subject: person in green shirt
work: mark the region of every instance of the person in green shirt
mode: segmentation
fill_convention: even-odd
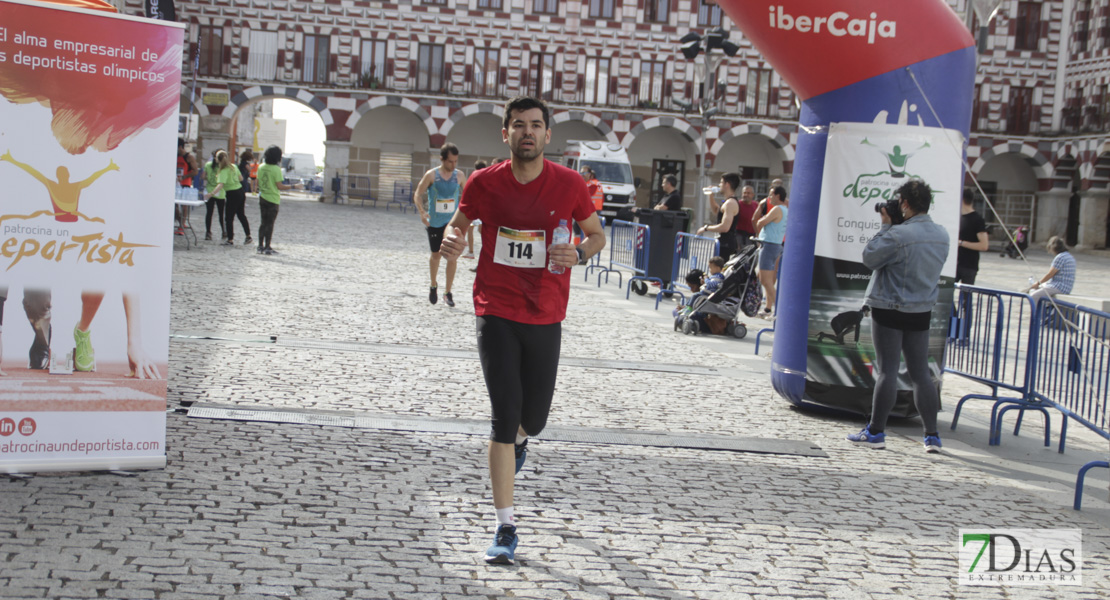
[[[206,212],[205,219],[206,231],[205,240],[212,240],[212,220],[214,209],[218,214],[218,222],[221,232],[221,240],[226,239],[224,211],[225,207],[225,197],[210,196],[218,184],[217,178],[218,166],[216,157],[219,151],[213,151],[212,160],[205,163],[202,170],[205,187],[205,193],[210,195],[206,201]]]
[[[274,225],[278,214],[281,197],[279,192],[292,189],[296,186],[283,183],[284,176],[280,165],[283,153],[280,147],[273,145],[266,149],[263,155],[265,164],[261,165],[257,171],[257,182],[260,199],[259,203],[261,218],[261,224],[258,230],[259,238],[258,253],[268,255],[277,254],[271,247],[271,242]]]
[[[250,226],[244,211],[245,197],[245,191],[242,185],[242,176],[237,166],[232,163],[227,152],[219,150],[216,158],[217,184],[214,190],[210,193],[210,197],[225,198],[225,226],[226,238],[221,245],[234,245],[234,221],[237,216],[247,237],[244,241],[246,246],[254,242],[250,235]]]

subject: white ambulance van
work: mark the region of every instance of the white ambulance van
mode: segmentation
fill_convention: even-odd
[[[577,171],[584,165],[591,167],[601,184],[604,195],[603,209],[600,214],[610,222],[615,218],[631,219],[631,211],[635,206],[635,186],[630,163],[626,149],[619,144],[602,141],[569,140],[563,153],[564,165]]]

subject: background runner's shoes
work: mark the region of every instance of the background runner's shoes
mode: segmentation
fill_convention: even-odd
[[[89,331],[81,331],[76,325],[74,331],[75,348],[74,361],[74,366],[75,370],[85,372],[96,371],[95,353],[91,343],[91,336]]]
[[[519,473],[525,462],[527,454],[527,445],[528,441],[526,438],[523,443],[515,445],[515,473]]]
[[[434,305],[438,302],[437,287],[431,287],[429,294],[429,302]]]
[[[512,525],[502,524],[498,529],[495,535],[494,542],[486,552],[484,557],[487,564],[514,565],[515,551],[518,544],[518,537],[516,533],[516,527]]]
[[[445,304],[449,307],[454,307],[455,305],[451,292],[446,292],[444,296]]]

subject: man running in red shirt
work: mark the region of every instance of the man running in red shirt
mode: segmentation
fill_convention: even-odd
[[[482,243],[473,291],[479,354],[492,409],[492,428],[488,459],[497,522],[494,542],[484,557],[491,564],[513,564],[518,539],[513,514],[514,477],[525,461],[527,436],[539,434],[546,424],[554,391],[561,344],[561,323],[565,317],[569,293],[571,267],[582,263],[605,247],[605,235],[582,177],[572,170],[544,159],[542,151],[551,138],[549,109],[543,101],[529,97],[515,97],[505,105],[502,135],[511,152],[511,160],[474,173],[464,189],[459,209],[448,224],[440,253],[454,261],[466,247],[465,232],[472,220],[482,220]],[[572,244],[548,244],[561,220],[577,222],[587,238],[576,247]],[[549,266],[564,268],[561,274],[550,273]]]

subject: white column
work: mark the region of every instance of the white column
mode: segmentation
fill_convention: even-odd
[[[1031,242],[1044,244],[1052,235],[1064,237],[1066,233],[1069,205],[1070,192],[1065,189],[1052,189],[1054,190],[1036,192],[1036,204]],[[1015,226],[1008,224],[1011,229]]]
[[[1108,210],[1110,210],[1110,190],[1104,189],[1091,189],[1080,192],[1080,211],[1078,241],[1077,249],[1083,250],[1107,246],[1107,228]]]
[[[335,193],[332,189],[332,179],[337,176],[346,177],[349,164],[351,143],[347,141],[328,141],[324,142],[325,148],[324,185],[324,190],[321,197],[321,201],[329,200],[335,202]],[[339,202],[344,203],[349,201],[345,196]]]
[[[215,150],[228,150],[230,139],[230,119],[219,115],[207,115],[200,117],[198,141],[199,149],[197,153],[198,161],[202,163],[210,161]],[[232,157],[232,162],[235,162],[235,157]]]

